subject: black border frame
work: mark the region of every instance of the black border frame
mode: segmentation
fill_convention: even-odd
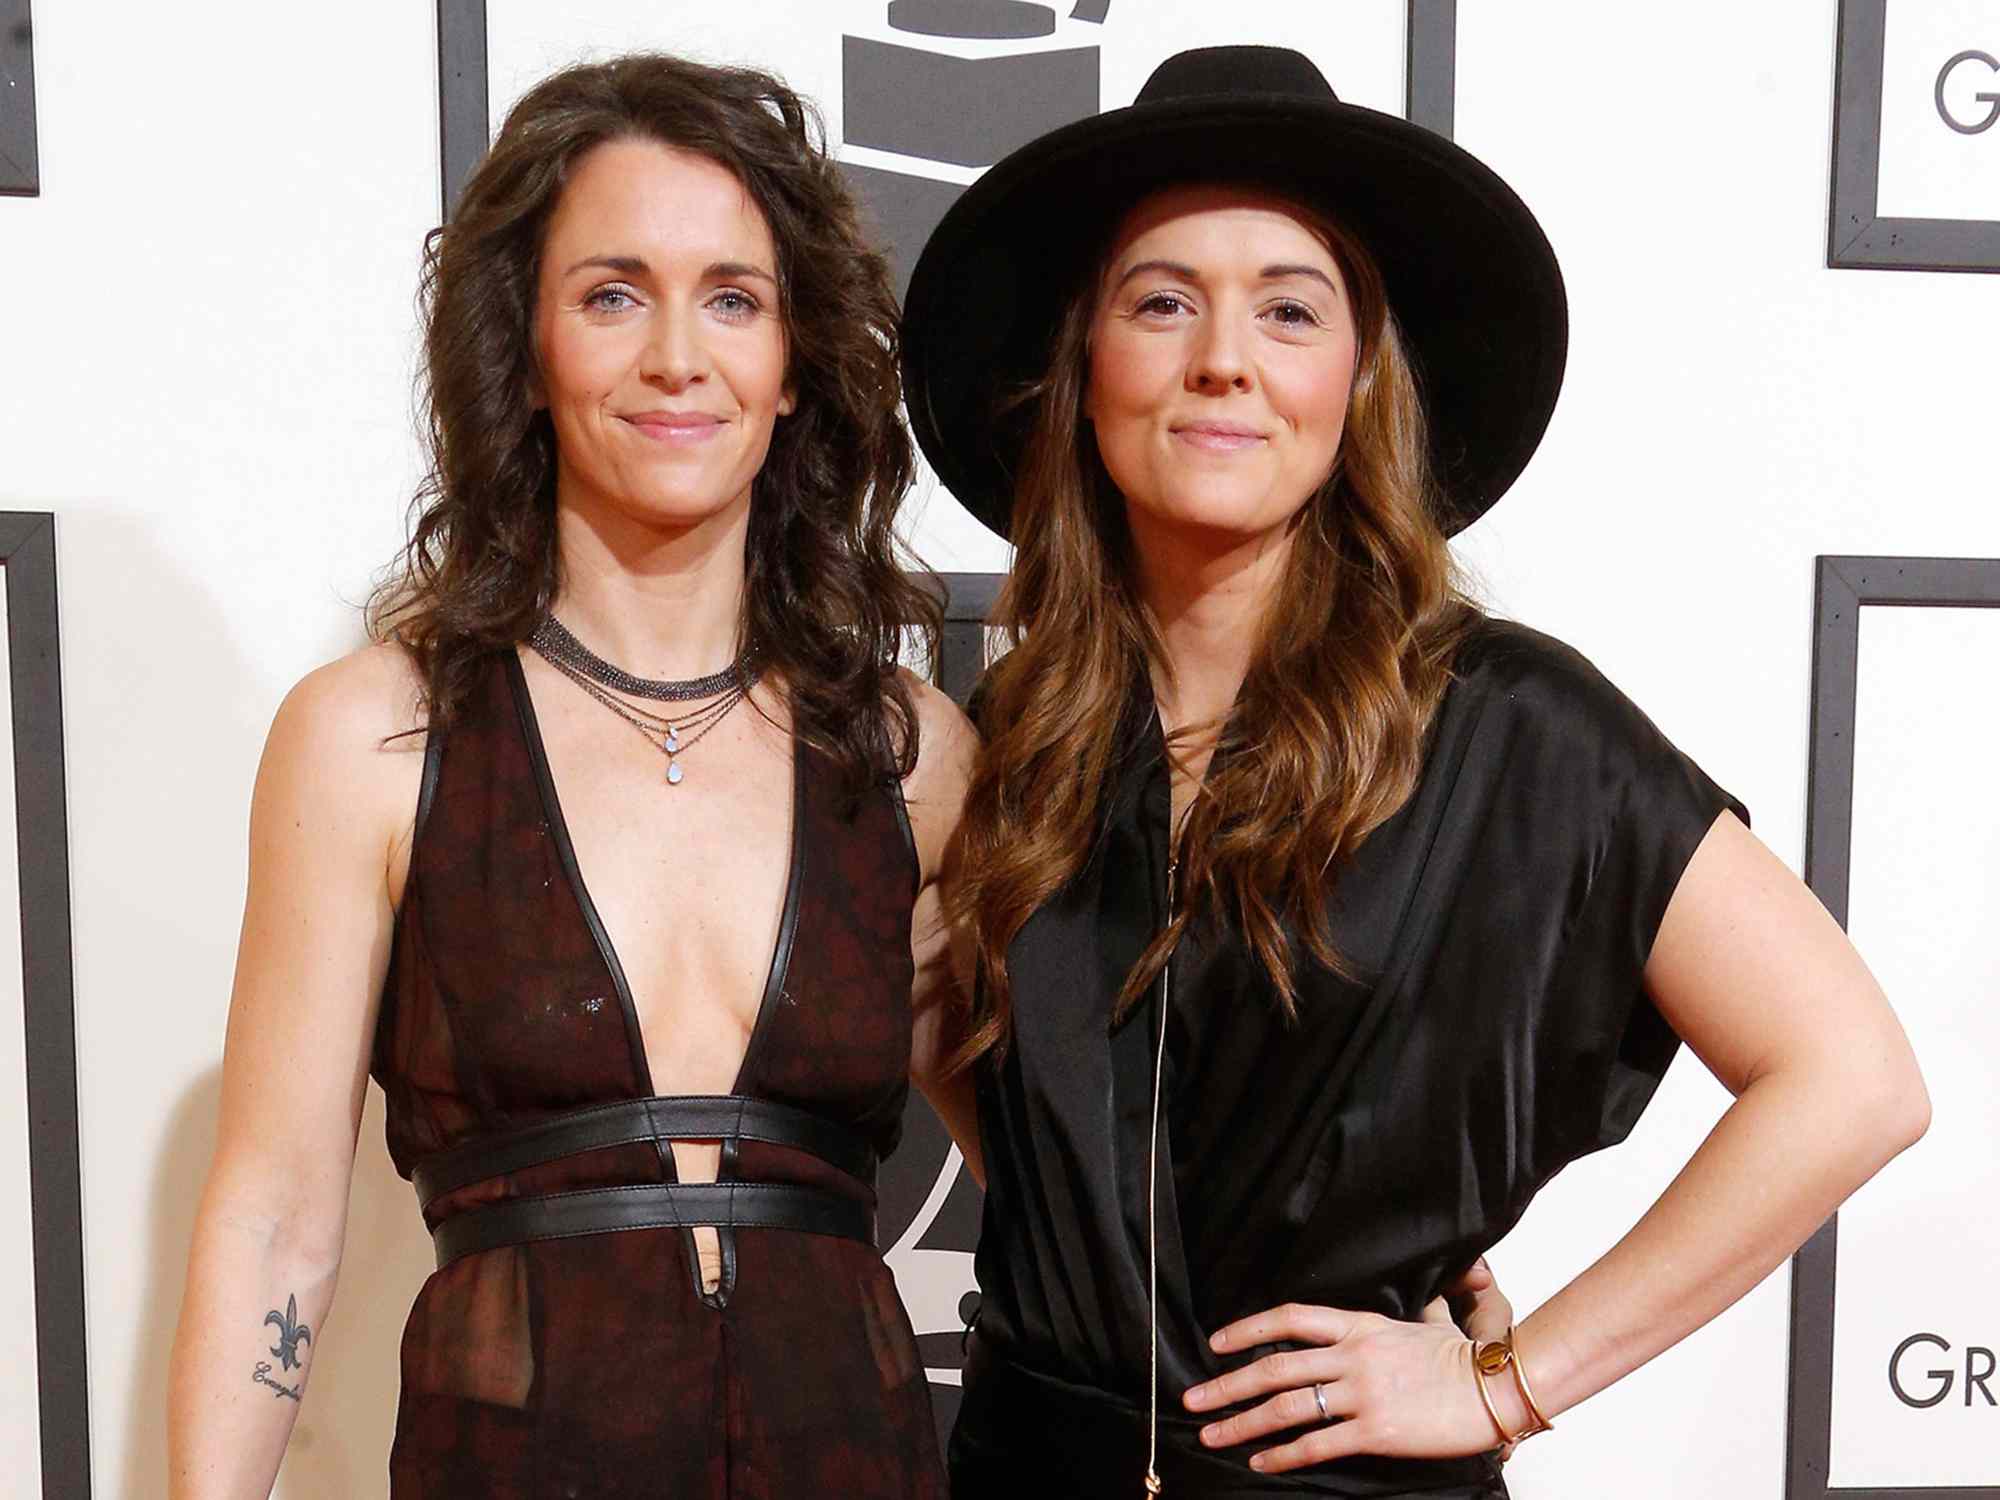
[[[488,30],[485,0],[437,0],[441,221],[448,220],[466,181],[489,146]]]
[[[6,607],[9,653],[24,996],[24,1025],[43,1500],[90,1500],[91,1476],[71,919],[54,516],[44,512],[0,512],[0,565],[6,569]]]
[[[23,25],[28,31],[18,78],[0,68],[0,196],[39,197],[41,189],[39,166],[38,129],[33,58],[33,26],[31,0],[0,0],[0,26]]]
[[[1003,573],[948,573],[937,575],[944,588],[945,621],[935,679],[941,689],[963,707],[966,702],[985,666],[985,626],[1007,575]]]
[[[485,0],[437,0],[440,135],[439,140],[441,217],[448,219],[467,178],[489,145],[488,30]],[[1407,0],[1405,63],[1406,117],[1450,139],[1455,122],[1457,0]],[[1879,48],[1876,87],[1879,96]],[[1869,178],[1872,209],[1873,176]]]
[[[1838,36],[1827,259],[1828,268],[2000,273],[2000,221],[1878,216],[1880,135],[1887,0],[1841,0]]]
[[[2000,559],[1933,558],[1823,555],[1817,559],[1805,871],[1806,881],[1843,929],[1847,926],[1851,860],[1860,617],[1863,606],[2000,608]],[[1830,1487],[1831,1397],[1838,1230],[1836,1213],[1795,1254],[1792,1270],[1790,1360],[1785,1500],[2000,1500],[2000,1485],[1874,1488]]]
[[[1405,57],[1406,119],[1450,139],[1455,126],[1457,0],[1408,0]]]

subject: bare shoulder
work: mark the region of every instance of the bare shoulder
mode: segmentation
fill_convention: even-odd
[[[291,689],[275,715],[258,775],[256,811],[295,824],[313,823],[344,838],[378,847],[388,861],[406,839],[413,819],[425,743],[420,675],[405,651],[391,643],[367,645],[308,674]]]
[[[307,673],[286,696],[273,729],[331,732],[340,742],[355,737],[378,741],[422,726],[422,684],[416,667],[406,651],[392,643],[371,643]]]
[[[944,852],[956,828],[978,750],[978,738],[968,717],[946,693],[906,670],[902,676],[916,710],[918,741],[917,763],[904,781],[904,793],[927,884],[943,863]]]

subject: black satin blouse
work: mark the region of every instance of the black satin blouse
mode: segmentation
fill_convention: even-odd
[[[1202,1453],[1180,1393],[1261,1351],[1217,1359],[1206,1335],[1240,1317],[1294,1299],[1409,1318],[1514,1224],[1539,1188],[1568,1162],[1626,1137],[1679,1046],[1640,985],[1652,941],[1686,862],[1723,809],[1747,815],[1573,649],[1521,626],[1482,620],[1461,648],[1414,793],[1328,887],[1335,940],[1355,979],[1307,963],[1295,1023],[1285,1021],[1258,963],[1234,933],[1193,927],[1172,962],[1164,1083],[1159,1262],[1161,1441],[1184,1474],[1173,1494],[1305,1491],[1369,1495],[1504,1495],[1491,1461],[1349,1461],[1290,1476],[1258,1477],[1245,1460],[1274,1437],[1223,1456]],[[1111,1005],[1132,963],[1164,920],[1170,781],[1149,688],[1140,689],[1100,845],[1082,874],[1028,922],[1009,951],[1016,1021],[1009,1051],[979,1079],[988,1186],[976,1266],[982,1300],[953,1461],[959,1493],[999,1493],[1035,1482],[1044,1496],[1091,1492],[1075,1464],[1142,1437],[1148,1369],[1146,1166],[1159,994],[1112,1029]],[[1065,1458],[1019,1427],[1029,1386],[1039,1429],[1122,1432]],[[1122,1458],[1102,1482],[1139,1483]]]

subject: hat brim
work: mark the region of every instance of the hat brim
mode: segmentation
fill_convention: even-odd
[[[947,487],[985,525],[1006,536],[1022,423],[1001,417],[1008,397],[1043,374],[1060,310],[1126,210],[1152,191],[1179,183],[1224,182],[1257,186],[1322,210],[1361,240],[1376,259],[1424,396],[1444,530],[1457,532],[1489,508],[1517,478],[1543,435],[1557,399],[1567,352],[1567,306],[1560,269],[1544,233],[1519,196],[1477,158],[1439,135],[1377,110],[1292,96],[1217,96],[1133,105],[1073,123],[1031,142],[991,168],[959,197],[932,234],[912,272],[903,325],[905,388],[912,426],[921,448]]]

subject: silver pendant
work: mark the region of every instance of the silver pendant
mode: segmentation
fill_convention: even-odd
[[[665,741],[665,749],[669,755],[676,754],[680,746],[676,730],[670,726]]]
[[[683,772],[676,761],[670,760],[666,772],[666,780],[669,785],[679,785],[683,779]]]

